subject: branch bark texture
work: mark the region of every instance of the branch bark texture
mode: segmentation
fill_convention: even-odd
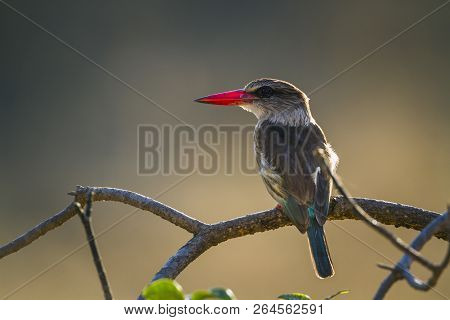
[[[85,206],[89,192],[94,192],[93,201],[109,201],[120,202],[152,213],[195,235],[214,226],[218,230],[225,230],[216,234],[216,241],[222,239],[218,243],[234,238],[275,229],[291,225],[287,217],[281,212],[275,209],[271,209],[260,212],[250,214],[227,221],[208,225],[164,204],[134,192],[115,188],[99,187],[88,187],[78,186],[76,190],[68,194],[75,196],[75,201],[68,205],[65,209],[42,222],[10,242],[0,247],[0,259],[27,246],[48,232],[58,227],[79,213],[75,202]],[[429,223],[440,215],[434,212],[402,204],[378,200],[362,198],[354,198],[357,203],[373,218],[381,223],[420,231]],[[357,219],[353,212],[352,206],[341,196],[332,198],[328,220],[334,220]],[[449,237],[445,231],[439,231],[433,236],[448,241]]]
[[[78,186],[75,192],[68,193],[76,198],[67,208],[46,220],[12,241],[0,247],[0,259],[25,247],[37,239],[70,219],[79,212],[78,203],[84,206],[90,193],[94,194],[92,201],[110,201],[123,203],[154,214],[191,233],[193,237],[175,253],[155,276],[153,280],[165,277],[174,278],[179,274],[193,261],[210,248],[227,240],[266,231],[272,230],[291,225],[287,217],[280,211],[276,209],[271,209],[212,224],[206,224],[181,212],[155,200],[133,192],[121,189],[102,187],[88,187]],[[440,214],[411,206],[379,200],[360,198],[352,198],[371,217],[384,224],[421,231]],[[328,220],[358,219],[351,204],[342,195],[332,198]],[[448,241],[450,236],[444,230],[439,230],[433,236]]]

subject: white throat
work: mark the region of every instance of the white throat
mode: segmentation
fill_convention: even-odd
[[[268,120],[273,123],[292,126],[308,126],[310,122],[315,122],[311,115],[307,111],[302,108],[296,108],[296,109],[284,112],[267,112],[263,109],[257,106],[250,104],[240,106],[245,110],[254,114],[258,120],[258,122]]]

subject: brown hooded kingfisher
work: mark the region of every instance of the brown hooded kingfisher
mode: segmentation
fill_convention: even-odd
[[[215,94],[194,100],[203,103],[228,106],[238,106],[254,114],[258,120],[254,133],[254,146],[259,172],[269,193],[276,201],[278,205],[302,234],[306,233],[308,238],[311,256],[316,274],[321,279],[334,276],[334,270],[323,227],[327,219],[332,188],[332,181],[330,176],[321,170],[321,162],[324,158],[319,158],[316,152],[319,148],[334,173],[338,163],[338,157],[328,142],[321,128],[315,121],[310,111],[309,100],[306,94],[288,82],[274,79],[264,78],[250,82],[242,89]]]

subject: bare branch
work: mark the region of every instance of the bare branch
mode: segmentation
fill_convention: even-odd
[[[75,201],[85,206],[88,193],[92,191],[96,193],[92,201],[112,201],[124,203],[143,210],[153,213],[191,233],[196,234],[210,226],[184,214],[168,206],[142,195],[121,189],[97,187],[83,187],[79,186],[76,191],[69,193],[75,196]],[[420,231],[440,214],[410,206],[378,200],[359,198],[353,198],[371,217],[384,224],[412,229]],[[224,240],[235,238],[259,232],[263,232],[291,225],[291,223],[285,215],[275,209],[271,209],[251,214],[213,225],[214,226],[223,228],[224,232],[216,235]],[[25,247],[43,235],[61,225],[77,214],[78,210],[75,204],[71,203],[67,208],[44,221],[14,240],[0,247],[0,259]],[[351,204],[342,197],[338,196],[332,199],[330,207],[329,220],[359,219],[353,212]],[[448,241],[449,237],[447,233],[443,231],[435,233],[435,237]]]
[[[230,239],[267,231],[291,225],[291,223],[284,214],[276,209],[272,209],[247,215],[226,221],[208,225],[166,205],[145,196],[125,190],[100,187],[86,187],[78,186],[76,191],[69,193],[75,196],[75,202],[59,213],[51,217],[16,239],[0,248],[0,259],[23,248],[46,233],[63,224],[79,212],[76,204],[85,205],[90,192],[94,192],[92,201],[112,201],[124,203],[152,213],[193,234],[193,238],[180,248],[176,254],[170,258],[160,271],[155,275],[154,279],[165,277],[174,278],[178,275],[193,261],[210,248]],[[355,202],[360,206],[373,218],[384,224],[420,230],[440,215],[436,213],[405,205],[372,199],[356,198],[351,200]],[[339,196],[333,198],[330,205],[330,212],[328,217],[330,220],[361,219],[361,217],[354,213],[352,204],[343,197]],[[433,236],[449,241],[449,235],[444,230],[440,230]]]
[[[405,279],[410,286],[416,290],[427,291],[431,289],[436,284],[444,269],[448,266],[450,258],[450,243],[449,243],[446,254],[441,263],[432,270],[432,274],[428,281],[425,282],[417,278],[409,272],[413,259],[407,252],[396,265],[395,267],[381,266],[383,269],[387,269],[391,271],[388,276],[384,279],[376,293],[373,299],[383,299],[394,283],[400,280]],[[418,251],[422,249],[425,244],[430,240],[435,232],[439,230],[446,229],[448,234],[450,233],[450,222],[448,210],[446,213],[438,217],[425,227],[413,241],[410,246]]]
[[[211,234],[210,232],[204,232],[196,235],[178,250],[166,263],[157,274],[153,277],[152,281],[162,278],[171,278],[173,279],[177,276],[192,262],[196,259],[208,249],[213,246]]]
[[[78,213],[77,206],[73,203],[72,203],[63,210],[37,225],[31,229],[14,240],[0,247],[0,259],[21,249],[27,246],[40,237],[44,235],[48,232],[58,227],[67,221]]]
[[[174,279],[193,261],[210,248],[230,239],[265,231],[272,230],[291,224],[282,212],[276,209],[271,210],[257,213],[210,225],[205,228],[179,249],[175,255],[170,258],[159,272],[154,277],[152,281],[162,278],[169,278]],[[354,215],[349,215],[349,211],[343,209],[342,201],[347,201],[342,197],[337,197],[333,199],[335,203],[330,212],[329,219],[344,219],[348,216],[352,219],[356,219]],[[376,206],[376,200],[364,199],[354,199],[364,207],[368,200],[367,208],[383,208],[389,211],[394,204],[381,201],[380,205]],[[378,215],[383,216],[380,211],[374,210]],[[432,214],[433,217],[442,217],[437,214]],[[394,225],[398,225],[402,219],[399,219]],[[142,295],[137,298],[142,300]],[[404,212],[402,218],[406,218]]]
[[[322,159],[321,170],[329,175],[332,179],[335,186],[348,202],[351,206],[354,213],[368,225],[386,238],[396,247],[405,253],[403,257],[400,261],[394,268],[384,265],[377,265],[381,268],[391,270],[391,272],[383,282],[375,295],[374,299],[382,299],[395,282],[404,278],[412,288],[419,290],[427,291],[436,284],[441,274],[448,264],[450,259],[450,242],[449,244],[446,256],[440,264],[436,265],[422,256],[419,252],[423,247],[433,236],[438,231],[445,232],[448,236],[450,232],[450,225],[448,215],[448,208],[446,213],[437,217],[426,226],[419,234],[410,245],[403,242],[403,240],[379,224],[379,222],[368,214],[352,199],[337,175],[333,171],[326,158],[323,150],[318,149],[316,155]],[[429,280],[425,282],[413,276],[409,270],[413,260],[415,260],[430,270],[433,273]]]
[[[75,195],[77,201],[83,204],[86,202],[87,196],[91,191],[94,192],[94,201],[109,201],[120,202],[152,213],[193,234],[199,232],[201,228],[205,226],[205,224],[183,213],[164,204],[134,192],[114,188],[96,187],[87,187],[77,186],[77,190],[71,195]]]
[[[81,207],[77,202],[78,206],[79,216],[85,230],[87,239],[90,247],[94,262],[105,298],[107,300],[112,300],[113,298],[109,283],[108,282],[105,269],[103,265],[101,256],[95,238],[91,220],[92,206],[93,192],[90,192],[88,198],[86,206],[84,210]]]
[[[336,188],[345,198],[351,205],[354,213],[364,222],[370,227],[375,230],[386,238],[396,247],[411,256],[421,264],[430,270],[434,270],[438,267],[425,258],[415,249],[407,244],[401,239],[384,227],[380,225],[378,221],[365,212],[351,197],[338,176],[334,173],[329,164],[324,156],[324,150],[319,149],[317,153],[322,159],[322,168],[323,172],[327,172],[332,179]]]

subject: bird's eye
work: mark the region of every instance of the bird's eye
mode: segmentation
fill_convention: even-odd
[[[263,86],[256,90],[256,95],[261,98],[267,98],[271,97],[274,93],[274,91],[271,87],[267,86]]]

